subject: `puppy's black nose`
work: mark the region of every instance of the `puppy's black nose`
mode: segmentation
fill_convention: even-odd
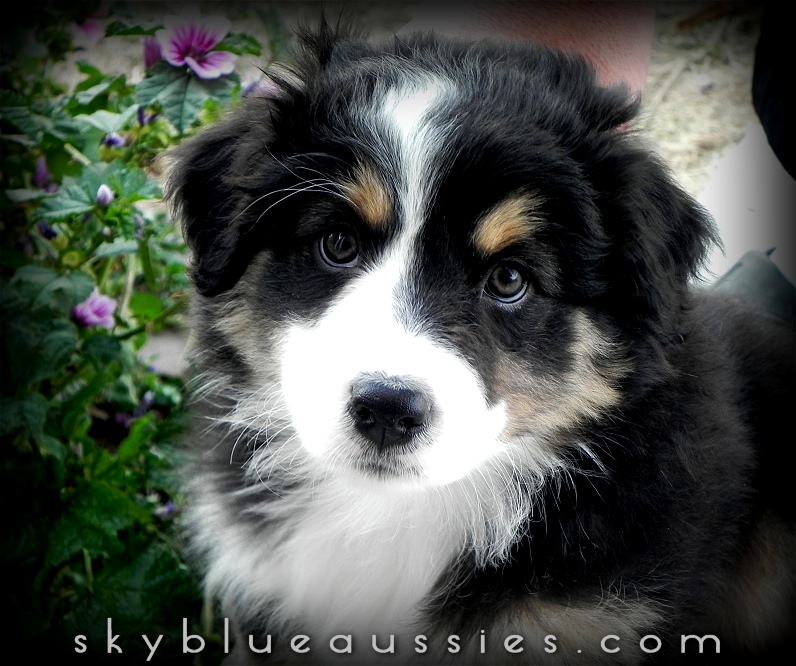
[[[390,446],[408,443],[428,426],[432,409],[432,401],[424,390],[402,379],[368,375],[355,381],[352,386],[349,412],[357,430],[376,446],[380,452]]]

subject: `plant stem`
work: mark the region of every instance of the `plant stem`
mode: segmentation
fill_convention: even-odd
[[[138,241],[139,253],[146,282],[150,289],[155,290],[157,286],[155,271],[152,264],[149,245],[147,239],[142,239]]]
[[[135,328],[115,336],[117,340],[125,340],[146,331],[148,327],[163,320],[178,311],[183,305],[180,301],[165,309],[146,323]]]
[[[94,581],[93,568],[90,554],[86,548],[82,548],[83,553],[84,565],[86,573],[87,586],[91,594],[95,593],[94,592]]]
[[[129,303],[132,296],[135,282],[136,266],[136,256],[131,254],[128,258],[128,263],[124,290],[120,310],[121,315],[125,320],[129,320],[130,316],[129,309]]]

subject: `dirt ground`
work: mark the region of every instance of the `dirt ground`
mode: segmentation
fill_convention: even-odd
[[[656,20],[656,30],[643,107],[643,126],[655,142],[680,182],[694,196],[699,195],[707,180],[709,167],[722,152],[742,139],[750,123],[759,123],[751,102],[751,84],[755,49],[760,27],[760,8],[750,2],[715,3],[672,2],[659,4]]]

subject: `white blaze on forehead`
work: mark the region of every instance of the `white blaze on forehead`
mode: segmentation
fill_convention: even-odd
[[[376,135],[385,132],[393,141],[381,142],[389,151],[396,143],[397,154],[380,155],[384,164],[389,166],[396,181],[402,212],[401,225],[414,235],[421,225],[440,162],[437,158],[440,151],[447,128],[435,111],[448,98],[453,94],[453,86],[447,81],[436,76],[424,75],[411,78],[401,87],[388,88],[375,112],[376,123],[370,123]]]

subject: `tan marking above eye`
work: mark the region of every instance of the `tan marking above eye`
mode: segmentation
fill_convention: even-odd
[[[352,179],[341,183],[342,192],[357,212],[370,227],[376,229],[386,224],[392,209],[392,202],[383,181],[374,168],[368,164],[360,164],[354,173]]]
[[[531,235],[535,228],[544,220],[538,212],[542,201],[540,197],[527,194],[516,194],[505,199],[492,208],[477,221],[475,230],[473,234],[473,243],[478,252],[485,256],[490,256]]]

